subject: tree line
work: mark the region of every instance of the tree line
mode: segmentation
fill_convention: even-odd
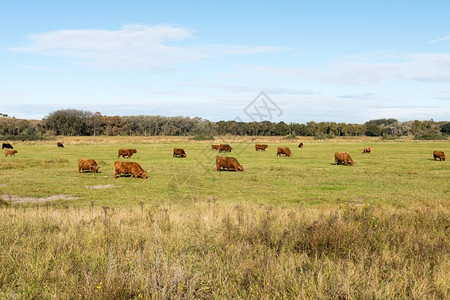
[[[342,136],[379,136],[387,138],[393,138],[403,136],[413,136],[417,138],[438,139],[450,134],[450,122],[437,122],[432,120],[418,121],[420,120],[401,122],[395,119],[379,119],[367,121],[363,124],[356,124],[337,122],[317,122],[311,121],[304,124],[300,123],[270,122],[272,121],[252,122],[224,121],[214,122],[196,117],[172,117],[143,115],[139,116],[109,116],[103,115],[99,112],[93,113],[88,111],[72,109],[56,110],[40,121],[19,120],[12,118],[0,117],[0,139],[21,140],[29,140],[58,135],[69,136],[95,136],[99,135],[114,136],[198,136],[231,135],[246,136],[312,136],[319,139],[330,138]]]

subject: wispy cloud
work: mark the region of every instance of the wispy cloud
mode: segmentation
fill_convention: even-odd
[[[440,38],[428,41],[427,43],[429,44],[442,42],[443,41],[450,40],[450,35],[447,35],[447,36]]]
[[[36,34],[32,34],[26,37],[32,42],[30,46],[9,48],[10,51],[36,53],[41,55],[61,57],[76,58],[86,63],[92,63],[107,66],[148,67],[146,68],[165,69],[170,68],[180,63],[227,55],[240,54],[250,54],[286,50],[281,48],[267,46],[221,45],[195,44],[194,39],[194,31],[188,28],[166,25],[149,26],[145,25],[127,25],[118,30],[101,30],[97,29],[71,30],[61,30]]]
[[[272,74],[276,74],[290,78],[294,77],[309,80],[321,82],[351,85],[362,85],[378,83],[387,80],[401,80],[427,82],[437,82],[441,83],[450,81],[450,53],[416,53],[414,54],[399,55],[397,62],[382,62],[372,62],[349,60],[331,64],[322,69],[303,69],[258,68]]]

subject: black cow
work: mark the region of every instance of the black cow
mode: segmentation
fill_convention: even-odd
[[[2,143],[2,149],[13,149],[13,146],[11,144],[7,143]]]

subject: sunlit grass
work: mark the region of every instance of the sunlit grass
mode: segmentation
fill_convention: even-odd
[[[177,298],[348,299],[447,299],[450,295],[450,214],[450,163],[432,160],[432,150],[450,152],[449,142],[428,142],[405,140],[384,142],[377,139],[300,140],[305,144],[301,150],[296,147],[300,141],[269,137],[222,137],[213,142],[190,141],[185,137],[113,137],[74,137],[63,139],[65,148],[57,148],[53,141],[15,143],[16,157],[0,157],[0,195],[5,197],[0,203],[0,299],[130,299]],[[119,148],[135,148],[139,151],[128,160],[137,162],[146,170],[150,170],[149,179],[113,178],[113,165]],[[234,152],[225,155],[236,157],[245,168],[245,172],[216,172],[215,167],[215,151],[210,150],[210,143],[229,142]],[[77,162],[79,158],[94,158],[101,168],[98,174],[78,173]],[[334,165],[334,152],[348,151],[356,162],[352,167]],[[73,196],[79,199],[32,203],[57,195]],[[291,147],[292,157],[276,157],[277,146]],[[188,158],[172,158],[173,147],[184,148]],[[15,204],[12,196],[29,197],[31,204]],[[264,152],[254,151],[254,143],[267,143],[270,147]],[[374,154],[361,154],[366,145],[374,145]]]
[[[75,298],[89,299],[214,298],[311,299],[315,298],[336,299],[447,299],[450,295],[450,241],[449,237],[450,213],[448,205],[427,201],[408,208],[396,208],[390,205],[376,206],[369,204],[340,204],[330,208],[285,208],[242,203],[227,204],[211,199],[188,206],[174,206],[144,205],[132,208],[116,208],[108,206],[88,208],[54,208],[50,205],[23,209],[4,207],[0,209],[0,254],[2,266],[0,280],[0,298],[10,298],[12,294],[24,299],[71,299]]]

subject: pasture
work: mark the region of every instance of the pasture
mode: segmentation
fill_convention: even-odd
[[[450,295],[450,161],[433,161],[433,149],[450,153],[450,143],[403,140],[383,141],[376,139],[340,139],[317,141],[302,139],[305,147],[297,149],[299,140],[224,137],[214,141],[194,142],[186,138],[92,137],[63,138],[65,148],[58,148],[55,141],[13,143],[17,156],[0,158],[0,195],[4,199],[0,204],[0,299],[232,299],[448,299]],[[244,172],[217,172],[215,168],[216,153],[209,145],[228,142],[233,148],[232,153],[220,154],[235,157],[245,168]],[[149,174],[146,180],[127,177],[113,178],[113,163],[117,160],[138,162]],[[94,158],[100,166],[100,174],[78,173],[77,162],[79,158]],[[356,162],[354,166],[334,165],[334,152],[348,151]],[[136,148],[138,152],[129,159],[117,159],[118,148]],[[276,157],[277,147],[290,147],[293,157]],[[174,147],[185,149],[188,158],[173,158],[172,153]],[[255,151],[254,143],[269,144],[265,152]],[[362,154],[363,147],[374,145],[374,154]]]
[[[342,140],[326,142],[306,142],[303,149],[297,148],[298,142],[278,140],[270,144],[266,151],[254,151],[255,142],[227,141],[233,148],[233,152],[219,155],[234,156],[245,168],[245,172],[216,172],[215,167],[215,158],[218,152],[210,149],[211,142],[192,142],[181,138],[177,141],[154,139],[114,139],[102,138],[98,140],[77,138],[65,140],[65,148],[57,148],[55,142],[26,143],[16,143],[15,147],[19,152],[13,157],[0,157],[1,194],[37,198],[58,195],[68,195],[79,199],[69,201],[70,205],[83,206],[91,205],[135,206],[140,204],[162,204],[189,203],[211,199],[223,202],[242,202],[266,205],[299,205],[303,206],[326,205],[342,202],[351,202],[379,204],[385,203],[406,204],[425,200],[440,201],[446,199],[450,193],[450,163],[433,161],[432,153],[435,149],[450,153],[449,142],[374,142],[374,154],[361,154],[362,149],[373,141],[360,141]],[[137,180],[129,178],[113,178],[113,165],[116,160],[136,161],[150,173],[148,180]],[[80,158],[91,158],[97,161],[101,171],[97,174],[78,174],[76,161]],[[352,167],[333,165],[335,152],[348,151],[356,162]],[[129,159],[117,158],[118,148],[135,148],[139,151]],[[277,146],[290,147],[293,157],[276,157]],[[173,158],[172,153],[174,147],[184,148],[188,158]],[[97,186],[106,188],[92,189]]]

